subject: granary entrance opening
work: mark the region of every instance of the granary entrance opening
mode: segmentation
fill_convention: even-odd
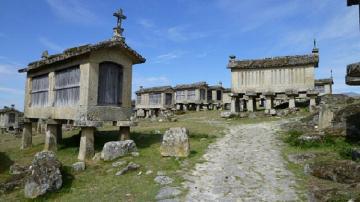
[[[48,103],[48,97],[49,85],[49,81],[48,74],[44,74],[46,75],[43,75],[35,77],[32,78],[31,91],[31,106],[36,107],[46,106]]]
[[[59,71],[55,73],[55,105],[58,106],[65,106],[74,105],[78,104],[80,95],[80,70],[79,66],[76,66],[69,68]]]
[[[15,113],[10,113],[9,116],[9,123],[15,123]]]
[[[165,96],[165,105],[171,105],[172,103],[172,94],[170,93],[166,93]]]
[[[121,106],[122,104],[122,99],[123,77],[123,68],[121,65],[111,62],[103,62],[99,64],[99,72],[98,95],[98,105],[104,105]]]
[[[208,90],[207,93],[207,100],[212,100],[212,94],[211,90]]]
[[[217,90],[217,98],[215,98],[219,101],[222,100],[222,94],[221,90]]]
[[[206,93],[205,89],[200,89],[200,100],[205,100],[206,96],[205,98]]]

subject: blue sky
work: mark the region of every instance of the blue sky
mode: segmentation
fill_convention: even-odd
[[[24,67],[30,62],[40,58],[42,51],[48,50],[50,54],[58,53],[67,48],[89,43],[94,43],[111,38],[116,21],[112,14],[116,9],[121,7],[128,19],[123,22],[125,41],[147,59],[147,63],[134,66],[133,79],[133,92],[141,85],[148,87],[159,85],[170,85],[200,81],[207,81],[210,85],[222,81],[225,86],[230,87],[230,72],[226,67],[229,55],[233,54],[242,59],[261,58],[275,56],[311,53],[314,38],[317,39],[320,50],[320,65],[316,72],[316,78],[329,77],[332,68],[335,81],[334,92],[360,92],[360,87],[352,87],[345,85],[344,78],[347,64],[360,61],[360,36],[357,7],[346,7],[346,0],[170,0],[56,0],[35,0],[31,1],[15,0],[0,0],[0,106],[14,103],[21,109],[23,108],[24,74],[17,73],[17,69]]]

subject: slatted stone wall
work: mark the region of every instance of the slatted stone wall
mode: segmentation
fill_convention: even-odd
[[[156,105],[161,104],[161,93],[153,93],[149,95],[149,104],[152,105]]]
[[[47,106],[48,104],[48,99],[49,81],[48,74],[44,75],[35,77],[32,78],[32,82],[31,101],[31,106],[36,107]]]
[[[77,105],[79,101],[80,91],[80,70],[79,66],[75,66],[56,72],[55,75],[55,106],[72,106]]]
[[[165,96],[165,104],[167,105],[171,105],[172,103],[172,94],[170,93],[166,93]]]

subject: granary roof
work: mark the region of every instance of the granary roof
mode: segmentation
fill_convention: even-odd
[[[260,59],[248,60],[236,60],[234,56],[231,56],[231,58],[228,64],[228,68],[231,69],[247,69],[268,68],[290,67],[302,66],[307,65],[313,65],[316,67],[318,66],[319,58],[320,57],[316,54],[308,54],[310,55],[305,55],[285,56],[277,57]]]
[[[360,0],[347,0],[347,6],[358,5],[360,4]]]
[[[213,85],[208,87],[210,88],[208,89],[213,90],[223,89],[225,88],[221,85]]]
[[[315,80],[315,85],[319,85],[330,84],[334,84],[333,79],[331,78],[326,78],[324,79],[319,79]]]
[[[145,93],[163,92],[167,90],[172,90],[172,87],[170,86],[157,86],[159,87],[144,88],[139,90],[135,92],[136,94]]]
[[[226,93],[227,93],[231,92],[231,88],[224,88],[223,92]]]
[[[132,59],[135,65],[136,64],[144,63],[146,59],[144,58],[138,53],[134,50],[129,47],[124,41],[124,40],[119,39],[117,40],[108,40],[104,41],[94,44],[89,44],[71,48],[64,50],[62,53],[58,54],[50,55],[40,60],[29,63],[27,68],[20,69],[19,72],[27,72],[31,70],[40,68],[49,65],[59,62],[68,60],[78,56],[86,54],[100,49],[114,47],[119,47],[127,53]]]
[[[183,84],[177,85],[173,88],[176,90],[186,89],[197,88],[202,87],[206,87],[208,86],[206,82],[196,82],[198,83],[187,84]]]
[[[2,109],[0,109],[0,113],[6,113],[11,112],[22,113],[14,108],[10,107],[5,107]]]

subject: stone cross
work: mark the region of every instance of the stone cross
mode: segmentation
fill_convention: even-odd
[[[123,10],[122,9],[118,9],[113,15],[114,16],[117,18],[117,28],[121,28],[122,20],[125,20],[126,18],[127,17],[123,14]]]

